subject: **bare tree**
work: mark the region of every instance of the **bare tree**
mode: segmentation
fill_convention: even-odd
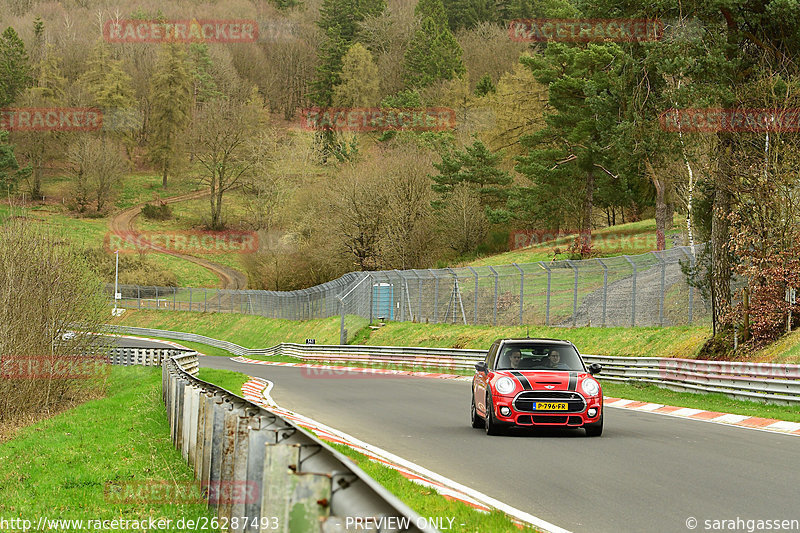
[[[257,133],[251,144],[253,168],[242,181],[245,197],[245,207],[248,213],[248,221],[255,230],[273,231],[279,223],[281,216],[281,209],[294,188],[287,178],[276,170],[276,165],[279,151],[286,148],[279,137],[276,129],[270,128]]]
[[[85,210],[90,201],[94,201],[96,211],[101,212],[111,198],[115,188],[122,180],[125,173],[130,168],[118,143],[107,137],[95,138],[86,135],[78,139],[70,149],[68,158],[72,166],[74,199],[80,213]]]
[[[381,234],[386,216],[387,198],[383,187],[379,180],[378,166],[371,161],[364,164],[350,166],[344,169],[332,188],[330,196],[330,211],[334,218],[332,235],[337,235],[345,254],[352,259],[354,265],[360,270],[370,270],[378,267],[380,259],[380,248]]]
[[[201,185],[211,189],[209,229],[218,230],[224,227],[222,216],[223,197],[226,192],[241,185],[244,178],[252,171],[254,162],[250,139],[255,135],[262,109],[256,104],[248,104],[244,105],[224,99],[216,99],[206,103],[198,114],[196,122],[192,128],[192,149],[200,166],[198,180]]]
[[[380,95],[385,96],[390,95],[406,88],[403,79],[403,66],[404,54],[419,23],[414,13],[415,2],[402,1],[387,2],[387,8],[378,15],[364,17],[363,21],[359,23],[359,39],[373,54],[380,76]]]
[[[457,39],[463,50],[462,57],[464,64],[469,75],[470,91],[474,91],[478,82],[483,75],[489,74],[495,84],[505,72],[511,72],[518,61],[520,56],[527,48],[527,44],[515,41],[509,38],[508,29],[488,22],[482,22],[473,28],[461,31],[457,34]]]
[[[474,251],[486,236],[488,229],[488,222],[477,194],[468,184],[462,183],[453,187],[452,192],[448,195],[446,203],[440,214],[443,227],[442,236],[447,246],[460,255]]]
[[[429,265],[431,248],[435,237],[435,224],[431,202],[435,198],[428,176],[432,168],[431,155],[415,147],[401,146],[384,155],[386,171],[383,177],[387,200],[387,210],[389,214],[385,224],[381,245],[382,264],[386,268],[421,268]]]

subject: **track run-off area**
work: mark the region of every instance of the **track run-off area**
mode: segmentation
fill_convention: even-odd
[[[783,520],[800,521],[800,436],[778,433],[607,406],[604,432],[601,438],[587,438],[581,429],[512,430],[501,436],[491,437],[469,425],[470,383],[465,380],[434,379],[360,372],[311,372],[298,367],[245,363],[222,357],[200,356],[200,367],[232,370],[273,382],[269,396],[282,408],[304,415],[565,530],[576,532],[676,532],[720,530],[721,520],[747,529],[747,521],[768,521],[774,526]]]

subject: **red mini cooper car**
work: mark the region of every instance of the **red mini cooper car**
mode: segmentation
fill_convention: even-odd
[[[574,345],[565,340],[527,338],[523,339],[502,339],[494,342],[485,359],[475,365],[476,371],[472,381],[471,423],[474,428],[485,428],[487,434],[494,435],[511,426],[530,427],[542,426],[584,428],[587,436],[601,436],[603,429],[603,399],[601,385],[592,375],[601,372],[600,364],[592,364],[587,368]]]

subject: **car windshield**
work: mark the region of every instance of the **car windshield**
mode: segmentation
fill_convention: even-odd
[[[534,344],[530,345],[520,344],[513,344],[504,347],[497,361],[496,370],[544,370],[585,371],[579,355],[571,345],[555,344]]]

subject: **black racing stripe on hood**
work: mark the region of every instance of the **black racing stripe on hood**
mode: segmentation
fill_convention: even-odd
[[[533,389],[530,383],[524,375],[520,372],[516,372],[512,371],[511,374],[515,376],[521,384],[524,390],[533,390]]]
[[[568,390],[571,391],[575,391],[577,387],[577,373],[575,372],[570,372],[569,377]]]

